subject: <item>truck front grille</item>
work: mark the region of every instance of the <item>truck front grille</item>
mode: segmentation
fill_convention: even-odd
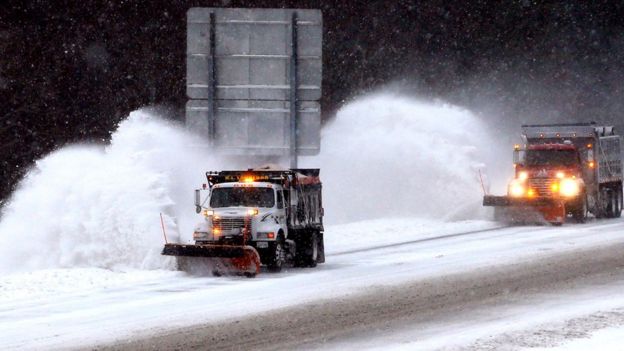
[[[221,230],[226,230],[224,231],[241,228],[244,228],[245,224],[245,220],[244,217],[227,217],[225,218],[222,217],[218,218],[213,218],[213,228],[217,228]]]
[[[550,186],[557,181],[555,179],[547,178],[534,178],[529,180],[529,187],[535,190],[539,196],[551,196],[554,195]]]

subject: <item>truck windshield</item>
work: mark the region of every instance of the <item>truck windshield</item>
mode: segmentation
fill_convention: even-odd
[[[210,200],[210,207],[214,208],[225,207],[258,207],[271,208],[274,206],[275,202],[274,192],[272,188],[242,187],[235,187],[231,188],[219,188],[213,189]]]
[[[575,150],[527,150],[525,160],[525,164],[529,166],[574,166],[577,162],[577,154]]]

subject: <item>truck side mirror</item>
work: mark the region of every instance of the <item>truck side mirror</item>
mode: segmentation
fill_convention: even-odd
[[[587,152],[587,160],[591,162],[592,161],[594,161],[594,154],[592,149],[588,149]]]
[[[522,164],[524,163],[525,155],[525,150],[520,150],[516,149],[515,151],[514,149],[513,159],[513,163],[516,164]]]
[[[196,213],[200,213],[201,212],[200,197],[200,189],[195,189],[195,199]]]

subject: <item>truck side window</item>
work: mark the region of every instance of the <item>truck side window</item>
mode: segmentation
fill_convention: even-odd
[[[277,191],[277,207],[278,209],[282,209],[284,207],[283,204],[283,200],[282,191]]]

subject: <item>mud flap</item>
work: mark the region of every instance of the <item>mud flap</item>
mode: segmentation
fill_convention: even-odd
[[[165,244],[161,255],[184,257],[202,257],[214,259],[215,275],[238,273],[251,277],[260,272],[260,257],[257,251],[254,247],[247,245],[196,245],[174,244]]]

